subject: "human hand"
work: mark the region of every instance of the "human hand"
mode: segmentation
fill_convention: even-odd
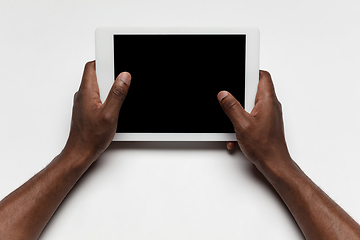
[[[221,106],[232,122],[236,134],[237,142],[241,150],[248,159],[259,168],[260,167],[265,164],[276,163],[290,157],[285,141],[281,105],[276,96],[272,80],[270,74],[264,71],[260,71],[258,89],[255,100],[255,105],[250,114],[246,112],[237,100],[229,93],[225,91],[219,92],[217,96]],[[227,145],[228,149],[233,148],[235,142],[228,142]]]
[[[131,75],[126,72],[121,72],[114,82],[112,87],[104,103],[101,103],[95,68],[95,61],[86,63],[81,84],[78,92],[75,93],[73,111],[70,134],[65,149],[75,150],[85,156],[89,157],[94,162],[99,156],[110,144],[116,132],[118,120],[119,112],[129,88],[131,80]]]

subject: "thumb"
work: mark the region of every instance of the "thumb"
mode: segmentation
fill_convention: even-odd
[[[104,111],[111,116],[113,116],[117,118],[121,107],[123,103],[128,92],[131,80],[131,74],[127,72],[123,72],[118,75],[118,76],[114,82],[110,91],[103,105]]]
[[[241,132],[241,131],[248,126],[249,120],[249,115],[243,108],[237,99],[227,91],[222,91],[218,93],[217,97],[220,104],[223,110],[227,116],[228,116],[232,123],[236,132]]]

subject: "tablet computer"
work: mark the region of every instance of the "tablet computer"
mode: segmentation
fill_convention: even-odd
[[[236,141],[234,130],[231,122],[223,111],[217,99],[218,91],[226,90],[233,94],[249,113],[253,108],[259,75],[259,30],[254,28],[111,28],[102,27],[96,30],[96,70],[101,100],[104,101],[115,79],[120,72],[127,71],[133,76],[129,91],[120,111],[118,127],[113,141]]]

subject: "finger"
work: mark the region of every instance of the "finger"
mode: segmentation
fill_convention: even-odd
[[[276,95],[275,90],[271,76],[269,73],[270,72],[260,70],[259,79],[259,81],[257,93],[255,99],[255,104],[260,100],[266,98],[276,98]]]
[[[220,104],[223,110],[227,116],[228,116],[232,123],[235,129],[235,131],[238,130],[242,130],[248,122],[248,119],[249,115],[243,108],[236,98],[232,96],[229,92],[225,91],[222,91],[218,93],[217,97]]]
[[[236,143],[237,142],[229,141],[227,143],[227,148],[228,150],[232,150],[234,147]]]
[[[105,112],[110,115],[116,117],[118,117],[119,112],[124,100],[125,100],[126,95],[127,95],[131,80],[131,75],[127,72],[123,72],[118,75],[118,76],[114,82],[105,102],[104,101],[103,107]]]
[[[95,61],[90,61],[92,62],[87,62],[85,66],[81,83],[80,88],[80,89],[87,90],[91,90],[95,92],[99,95],[99,89],[97,81],[95,66]]]

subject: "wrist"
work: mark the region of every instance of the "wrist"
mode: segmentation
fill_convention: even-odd
[[[87,165],[91,164],[95,161],[96,161],[99,155],[96,150],[86,147],[84,144],[80,143],[76,143],[70,140],[69,139],[60,155],[65,156],[72,161],[73,161],[81,165],[83,164]]]
[[[281,155],[269,158],[262,162],[257,164],[256,165],[257,168],[271,184],[275,187],[288,181],[288,179],[291,179],[304,173],[302,171],[299,167],[293,160],[290,155],[286,154],[283,155]]]

